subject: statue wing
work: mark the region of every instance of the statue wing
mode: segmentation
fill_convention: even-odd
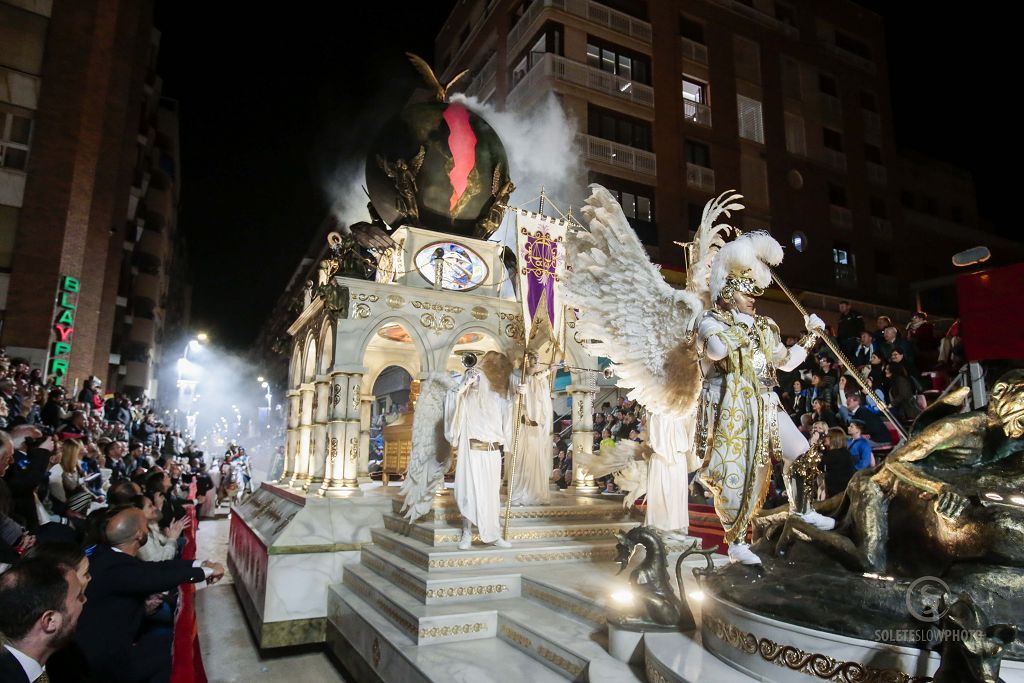
[[[466,69],[454,76],[443,88],[445,97],[451,89],[454,84],[465,76],[469,73],[469,69]]]
[[[419,150],[410,163],[410,170],[414,177],[417,175],[425,159],[426,150],[424,146],[421,146]]]
[[[951,415],[961,412],[963,405],[971,391],[970,387],[959,387],[940,399],[936,400],[923,411],[915,420],[911,428],[911,436],[916,435],[932,424]]]
[[[385,173],[389,178],[395,178],[396,174],[394,166],[389,163],[385,158],[380,155],[377,155],[377,161],[379,166]]]
[[[611,448],[602,448],[599,453],[575,453],[574,457],[578,463],[584,467],[588,473],[598,478],[614,474],[614,482],[621,490],[630,492],[624,501],[625,508],[631,507],[637,498],[646,494],[648,465],[647,460],[650,454],[650,449],[637,442],[623,440]]]
[[[447,392],[458,384],[445,373],[431,373],[424,381],[416,403],[412,431],[412,440],[408,468],[400,492],[404,499],[402,512],[410,522],[414,522],[429,512],[433,504],[434,492],[442,485],[451,460],[451,447],[444,435],[444,405]]]
[[[421,75],[429,87],[434,90],[436,98],[439,102],[443,102],[445,98],[445,89],[438,80],[433,70],[427,62],[417,55],[407,52],[406,55],[414,67]]]
[[[686,416],[695,405],[700,385],[698,362],[691,332],[704,309],[700,298],[692,292],[675,289],[664,280],[658,267],[652,264],[643,246],[613,196],[603,187],[595,185],[582,212],[589,225],[589,231],[579,231],[568,240],[567,261],[573,268],[566,278],[565,293],[568,304],[578,309],[579,319],[577,328],[590,354],[608,357],[615,363],[620,385],[632,389],[630,396],[652,410],[668,415]]]

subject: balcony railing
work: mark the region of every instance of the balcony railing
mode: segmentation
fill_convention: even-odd
[[[867,176],[869,182],[880,185],[884,185],[887,184],[887,172],[886,167],[876,163],[870,162],[866,162]]]
[[[535,0],[509,31],[506,43],[510,55],[516,55],[522,48],[521,43],[530,37],[534,24],[544,10],[550,8],[574,15],[645,43],[650,43],[652,31],[649,23],[591,0]]]
[[[484,102],[494,90],[497,67],[497,56],[495,52],[486,62],[467,87],[465,91],[465,95],[476,97]]]
[[[821,42],[828,53],[868,72],[874,74],[876,70],[876,66],[874,62],[859,56],[839,47],[826,39]]]
[[[711,193],[715,192],[715,173],[713,169],[693,163],[687,161],[686,168],[686,181],[688,186],[703,191]]]
[[[820,158],[822,162],[836,170],[843,171],[845,172],[847,168],[847,158],[845,153],[828,148],[823,148]]]
[[[686,59],[705,65],[709,65],[708,54],[708,49],[706,45],[697,42],[684,37],[682,37],[681,42],[682,56]]]
[[[871,233],[872,237],[880,239],[889,240],[893,239],[893,231],[891,222],[889,220],[873,216],[870,217]]]
[[[656,165],[656,154],[586,134],[577,134],[575,138],[576,147],[586,160],[599,162],[638,173],[649,175],[655,175],[657,170]]]
[[[838,228],[848,230],[853,228],[853,222],[852,211],[848,208],[830,204],[829,209],[829,216],[831,225]]]
[[[509,109],[516,105],[522,105],[532,99],[531,95],[538,95],[549,90],[540,86],[540,81],[545,78],[549,78],[572,85],[599,92],[612,97],[645,107],[654,107],[654,90],[649,86],[622,78],[614,74],[550,53],[546,53],[532,62],[530,70],[511,91],[506,101]]]
[[[757,9],[737,0],[712,0],[714,3],[724,7],[761,25],[781,32],[791,39],[799,39],[799,32],[797,28]]]
[[[707,127],[712,127],[712,121],[711,108],[704,104],[695,102],[684,98],[683,102],[684,106],[684,118],[688,121]]]

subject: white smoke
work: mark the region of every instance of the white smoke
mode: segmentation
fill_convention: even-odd
[[[360,160],[341,163],[324,181],[324,192],[330,203],[330,211],[340,224],[347,225],[362,221],[370,221],[370,215],[367,206],[369,199],[364,189],[366,185],[365,164]]]

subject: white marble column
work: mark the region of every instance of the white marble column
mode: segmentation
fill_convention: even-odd
[[[329,419],[327,427],[327,477],[318,495],[340,497],[360,494],[358,479],[358,465],[361,423],[361,385],[363,376],[362,367],[359,372],[342,370],[332,373],[329,406]]]
[[[287,417],[287,428],[285,444],[283,470],[278,482],[282,484],[287,485],[295,474],[295,462],[297,457],[298,429],[300,417],[300,395],[298,390],[288,390],[287,395],[288,412]]]
[[[322,375],[317,377],[315,382],[312,417],[312,435],[310,456],[307,471],[308,479],[303,488],[310,493],[315,493],[325,480],[325,470],[327,458],[328,442],[327,437],[329,414],[329,408],[328,401],[330,397],[331,383],[330,376]]]
[[[372,406],[375,398],[373,394],[364,392],[360,396],[360,408],[359,412],[360,430],[359,453],[358,457],[357,478],[362,484],[370,481],[369,471],[370,433]]]
[[[574,384],[566,387],[572,398],[572,431],[571,448],[573,455],[573,465],[574,487],[577,492],[584,493],[591,493],[599,491],[593,478],[579,462],[578,453],[592,453],[594,436],[593,425],[593,393],[587,388]]]
[[[298,428],[298,442],[297,457],[295,461],[295,471],[289,485],[295,488],[301,488],[309,478],[308,470],[312,443],[312,421],[313,401],[315,393],[315,387],[313,383],[304,383],[299,386],[300,401],[300,416]]]

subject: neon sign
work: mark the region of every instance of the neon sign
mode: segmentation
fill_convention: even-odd
[[[60,386],[67,373],[71,354],[74,329],[74,321],[80,289],[80,281],[76,278],[69,276],[64,276],[61,280],[57,295],[54,326],[55,335],[48,365],[48,374],[53,375],[55,383]]]

